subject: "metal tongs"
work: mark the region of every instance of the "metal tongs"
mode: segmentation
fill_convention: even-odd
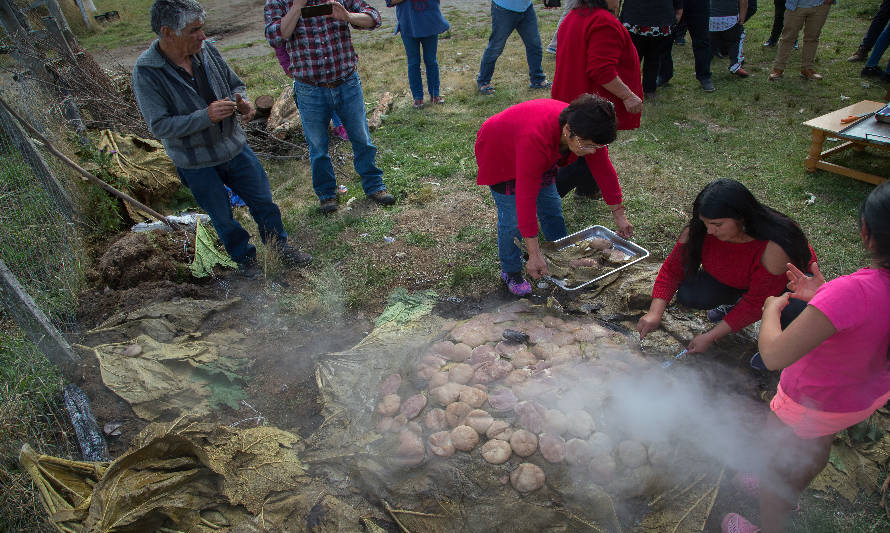
[[[662,365],[665,369],[670,367],[677,361],[684,359],[688,352],[688,349],[684,349],[671,359],[664,362]]]

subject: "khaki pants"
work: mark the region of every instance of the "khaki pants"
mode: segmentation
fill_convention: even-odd
[[[823,4],[817,7],[805,8],[798,8],[794,11],[786,10],[784,16],[784,26],[779,40],[777,53],[773,69],[784,71],[794,43],[803,27],[803,38],[801,48],[801,70],[813,69],[820,34],[828,15],[831,4]]]

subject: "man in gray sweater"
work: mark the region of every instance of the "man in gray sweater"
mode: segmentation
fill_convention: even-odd
[[[243,271],[250,271],[256,266],[256,249],[249,241],[250,235],[233,217],[226,186],[243,199],[257,224],[262,241],[277,250],[277,254],[286,266],[302,266],[311,262],[311,256],[288,245],[279,207],[273,201],[267,175],[249,146],[236,114],[246,123],[255,115],[255,107],[247,98],[245,86],[213,46],[206,42],[203,30],[205,12],[195,0],[156,0],[151,8],[151,27],[159,37],[137,60],[132,77],[132,84],[138,105],[152,134],[160,139],[176,168],[180,179],[192,192],[199,206],[206,211],[228,253]]]

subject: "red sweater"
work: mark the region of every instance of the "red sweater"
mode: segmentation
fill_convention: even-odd
[[[569,104],[551,99],[537,99],[516,104],[487,119],[477,133],[475,152],[478,169],[477,184],[488,186],[515,180],[516,206],[519,230],[523,237],[535,237],[539,231],[536,215],[536,199],[541,187],[543,174],[557,164],[562,167],[575,161],[578,157],[571,152],[567,155],[558,152],[562,130],[559,124],[559,114]],[[615,171],[608,157],[608,148],[602,148],[585,158],[597,180],[607,204],[620,204],[621,195]]]
[[[769,241],[755,240],[744,243],[733,243],[722,241],[711,235],[705,235],[702,247],[702,268],[718,281],[728,286],[746,291],[740,300],[724,318],[733,331],[738,331],[761,318],[763,305],[767,297],[780,295],[784,292],[787,282],[785,274],[773,275],[761,263],[762,256]],[[670,301],[685,277],[686,245],[678,241],[670,254],[663,264],[655,281],[652,297]],[[811,262],[817,260],[811,247]]]
[[[614,103],[619,131],[639,128],[641,114],[631,114],[625,108],[623,102],[602,86],[618,77],[634,93],[642,99],[643,95],[641,79],[640,61],[635,47],[627,30],[608,10],[600,8],[595,9],[577,8],[571,10],[559,26],[557,39],[560,45],[557,50],[551,97],[568,103],[583,93],[598,94]]]

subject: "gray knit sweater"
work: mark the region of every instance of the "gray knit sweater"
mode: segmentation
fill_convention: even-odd
[[[160,51],[157,39],[137,60],[132,76],[132,85],[139,108],[152,134],[161,140],[168,155],[177,167],[187,169],[203,168],[225,163],[241,153],[246,144],[246,137],[235,115],[213,124],[207,112],[208,103],[168,63]],[[246,98],[245,85],[225,62],[215,47],[205,41],[199,55],[201,62],[204,66],[209,84],[216,99],[233,98],[236,92]]]

